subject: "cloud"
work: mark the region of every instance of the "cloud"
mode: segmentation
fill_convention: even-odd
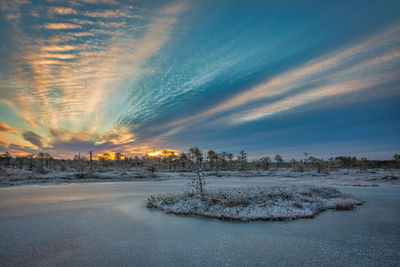
[[[114,0],[83,0],[83,2],[93,4],[118,4],[118,2]]]
[[[95,139],[97,138],[95,132],[90,130],[84,129],[80,129],[79,131],[66,129],[61,127],[55,128],[50,128],[52,127],[49,128],[51,135],[51,136],[55,138],[55,142],[68,142],[71,140],[76,140],[84,142],[91,142]]]
[[[35,63],[38,65],[58,65],[62,64],[62,61],[56,60],[37,60]]]
[[[21,6],[28,4],[30,4],[30,1],[24,0],[18,0],[14,1],[0,1],[0,9],[4,11],[5,11],[6,14],[5,17],[7,20],[12,21],[19,19],[21,16]]]
[[[92,21],[94,20],[80,19],[71,19],[68,21],[75,23],[83,25],[87,24],[90,25],[94,25],[98,22]]]
[[[104,22],[101,21],[97,22],[97,24],[98,25],[105,28],[118,28],[123,26],[126,25],[126,22]]]
[[[307,62],[297,67],[272,77],[265,81],[233,96],[204,111],[191,116],[154,127],[155,131],[166,129],[172,129],[165,135],[173,135],[191,125],[203,122],[215,116],[224,116],[216,122],[231,124],[235,118],[237,124],[260,118],[322,99],[352,92],[356,90],[367,89],[380,81],[381,73],[386,72],[386,68],[399,62],[400,56],[397,37],[400,32],[400,26],[397,25],[380,33],[370,37],[356,44],[331,52]],[[385,82],[396,80],[396,75],[387,74]],[[248,105],[257,105],[261,107],[248,110]],[[298,91],[311,89],[311,91],[298,94]],[[242,109],[243,115],[237,113],[236,109]],[[289,94],[293,96],[284,97]],[[283,101],[278,99],[283,97]]]
[[[61,151],[65,152],[69,151],[75,153],[73,154],[80,152],[88,152],[92,150],[95,151],[103,149],[105,148],[100,147],[96,147],[96,146],[93,141],[85,141],[73,138],[67,141],[58,141],[52,144],[52,151]]]
[[[29,154],[36,154],[37,152],[37,150],[33,149],[30,147],[17,145],[12,143],[7,148],[11,153],[12,154],[16,154],[19,156],[25,156]]]
[[[66,7],[52,7],[51,10],[56,13],[62,15],[78,14],[78,11],[72,8]]]
[[[87,32],[76,32],[74,33],[70,33],[70,35],[78,37],[82,37],[93,36],[94,34],[95,33]]]
[[[8,145],[8,148],[14,150],[20,150],[24,148],[25,147],[15,144],[12,144]]]
[[[96,27],[105,27],[101,29],[94,28],[89,31],[61,33],[55,32],[47,39],[39,39],[31,46],[24,44],[26,48],[16,60],[19,73],[17,77],[12,77],[21,89],[13,91],[12,107],[16,114],[34,126],[42,126],[54,129],[65,129],[64,125],[70,125],[71,135],[83,130],[82,137],[87,133],[82,129],[90,129],[90,134],[103,135],[113,127],[114,114],[108,106],[115,104],[120,100],[116,99],[109,101],[114,95],[124,98],[122,83],[133,75],[139,78],[146,70],[142,67],[152,56],[156,54],[162,45],[168,41],[174,25],[177,21],[174,15],[165,14],[161,11],[165,15],[161,19],[149,17],[148,23],[144,28],[143,35],[132,35],[133,26],[125,29],[126,21],[119,22],[111,21],[96,21]],[[96,13],[92,13],[88,15],[110,17],[123,16],[127,18],[134,17],[136,9],[119,10],[105,10],[97,9]],[[45,23],[45,29],[76,29],[84,27],[77,23],[72,23]],[[55,12],[72,13],[71,9],[54,9]],[[95,36],[88,38],[83,38],[76,42],[71,42],[75,37]],[[30,73],[25,72],[22,66],[29,66]],[[153,15],[158,17],[160,12],[154,11]]]
[[[97,139],[96,144],[100,144],[109,143],[116,145],[120,145],[132,143],[136,140],[135,135],[131,133],[130,129],[126,127],[120,127],[108,131],[108,132],[101,136]]]
[[[44,145],[42,137],[33,132],[29,131],[27,131],[22,134],[22,135],[25,140],[40,148],[41,147],[45,146]]]
[[[14,129],[11,128],[11,127],[4,123],[0,123],[0,134],[6,133],[10,133],[15,132]]]
[[[50,46],[45,46],[41,47],[42,50],[50,52],[62,52],[74,50],[78,47],[71,45],[48,45]]]
[[[0,139],[0,148],[7,148],[8,147],[8,143],[7,142]]]
[[[44,27],[47,29],[57,30],[70,29],[75,29],[82,28],[82,26],[77,24],[67,23],[47,23]]]
[[[60,54],[53,53],[49,54],[45,54],[41,55],[41,57],[46,58],[60,59],[62,60],[69,59],[73,59],[77,56],[74,54]]]
[[[356,91],[368,89],[385,82],[393,80],[400,75],[400,72],[395,72],[393,73],[387,73],[364,78],[347,82],[338,83],[331,85],[320,87],[287,97],[281,100],[256,108],[244,111],[240,113],[226,117],[220,120],[230,121],[235,124],[256,120],[284,111],[291,110],[297,107],[316,102],[321,100],[351,93]]]
[[[117,10],[106,10],[104,11],[98,12],[88,11],[84,13],[85,16],[93,18],[114,18],[124,17],[128,17],[132,16],[128,13],[123,11]]]
[[[186,10],[188,6],[186,5],[188,4],[183,1],[179,1],[175,3],[165,7],[165,8],[161,10],[161,14],[162,13],[170,15],[177,15],[181,13]]]

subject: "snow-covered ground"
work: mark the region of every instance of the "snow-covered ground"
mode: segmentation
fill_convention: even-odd
[[[344,193],[353,195],[366,201],[361,208],[351,211],[329,210],[310,220],[238,223],[187,216],[181,217],[150,210],[145,207],[148,197],[158,193],[181,192],[187,188],[187,180],[179,176],[175,179],[156,181],[89,183],[72,183],[18,186],[0,189],[0,266],[165,266],[307,266],[398,266],[400,262],[400,186],[378,180],[379,187],[365,187],[332,185]],[[247,186],[293,185],[302,184],[320,186],[353,182],[352,178],[345,176],[339,179],[327,179],[320,177],[257,177],[215,176],[207,179],[209,189],[225,187],[236,188]],[[358,183],[375,183],[364,179]],[[357,178],[363,176],[355,173]]]
[[[39,173],[34,171],[22,170],[19,169],[11,170],[0,172],[0,187],[4,187],[31,184],[47,184],[70,183],[77,182],[81,183],[84,182],[131,181],[156,180],[165,179],[170,176],[162,178],[157,174],[143,169],[136,170],[136,169],[129,170],[113,169],[107,169],[103,171],[94,172],[90,174],[87,172],[83,172],[73,169],[65,171],[56,170],[49,170],[45,173]]]
[[[147,205],[148,208],[157,209],[177,215],[195,215],[226,220],[250,221],[259,220],[278,220],[308,218],[313,218],[319,213],[328,209],[347,210],[354,209],[356,205],[362,205],[362,200],[351,195],[341,193],[338,189],[330,187],[300,186],[295,186],[281,186],[234,188],[223,188],[207,190],[202,194],[188,190],[182,193],[168,194],[160,194],[149,197]]]
[[[400,184],[400,170],[387,170],[379,169],[365,170],[361,171],[357,169],[341,169],[324,173],[318,173],[315,171],[295,172],[290,169],[278,169],[280,170],[239,172],[237,171],[221,171],[217,172],[213,171],[203,173],[206,179],[212,181],[217,178],[222,179],[233,179],[240,180],[264,178],[274,183],[278,180],[279,182],[298,183],[308,183],[314,181],[328,185],[361,186],[359,187],[377,186],[381,184]],[[52,184],[56,183],[87,182],[103,182],[156,180],[175,179],[190,179],[194,175],[190,172],[180,172],[168,171],[152,172],[142,169],[107,169],[103,171],[90,174],[81,172],[77,170],[61,171],[55,171],[51,170],[44,174],[25,170],[13,169],[0,171],[0,187],[31,184]]]

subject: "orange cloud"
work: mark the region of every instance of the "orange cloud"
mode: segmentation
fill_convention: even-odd
[[[11,128],[11,127],[4,123],[0,123],[0,134],[5,133],[15,132],[14,129]]]
[[[0,147],[6,148],[8,145],[8,143],[7,142],[0,139]]]
[[[74,8],[62,7],[53,7],[52,10],[56,13],[60,14],[61,15],[76,14],[78,13],[77,10],[73,9]]]
[[[98,144],[102,144],[108,142],[117,145],[121,145],[133,142],[135,141],[135,135],[130,132],[128,128],[118,128],[107,132],[107,133],[101,136],[96,143]]]
[[[64,29],[73,29],[82,28],[82,26],[77,24],[67,23],[47,23],[45,26],[46,29],[51,29],[55,30]]]
[[[49,46],[45,46],[41,48],[45,51],[54,52],[62,52],[74,50],[77,48],[75,46],[67,45],[59,46],[55,45],[51,45]]]

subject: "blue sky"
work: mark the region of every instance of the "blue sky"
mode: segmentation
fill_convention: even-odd
[[[31,0],[1,1],[0,5],[0,57],[0,150],[19,154],[46,151],[56,156],[67,157],[77,153],[114,151],[130,155],[141,154],[160,149],[186,150],[197,144],[200,148],[237,153],[242,148],[255,157],[279,153],[287,159],[303,157],[303,151],[324,158],[339,155],[351,155],[387,160],[400,151],[400,30],[400,1],[127,1],[107,0],[35,1]]]

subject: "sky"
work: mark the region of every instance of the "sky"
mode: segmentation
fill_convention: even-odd
[[[272,156],[278,153],[286,160],[303,157],[303,151],[324,159],[340,155],[351,155],[373,159],[390,159],[400,148],[400,1],[235,1],[199,1],[38,0],[0,0],[0,152],[8,151],[15,155],[45,151],[56,157],[70,157],[78,153],[120,152],[126,155],[140,155],[160,149],[187,150],[191,147],[236,153],[244,149],[251,157]]]

